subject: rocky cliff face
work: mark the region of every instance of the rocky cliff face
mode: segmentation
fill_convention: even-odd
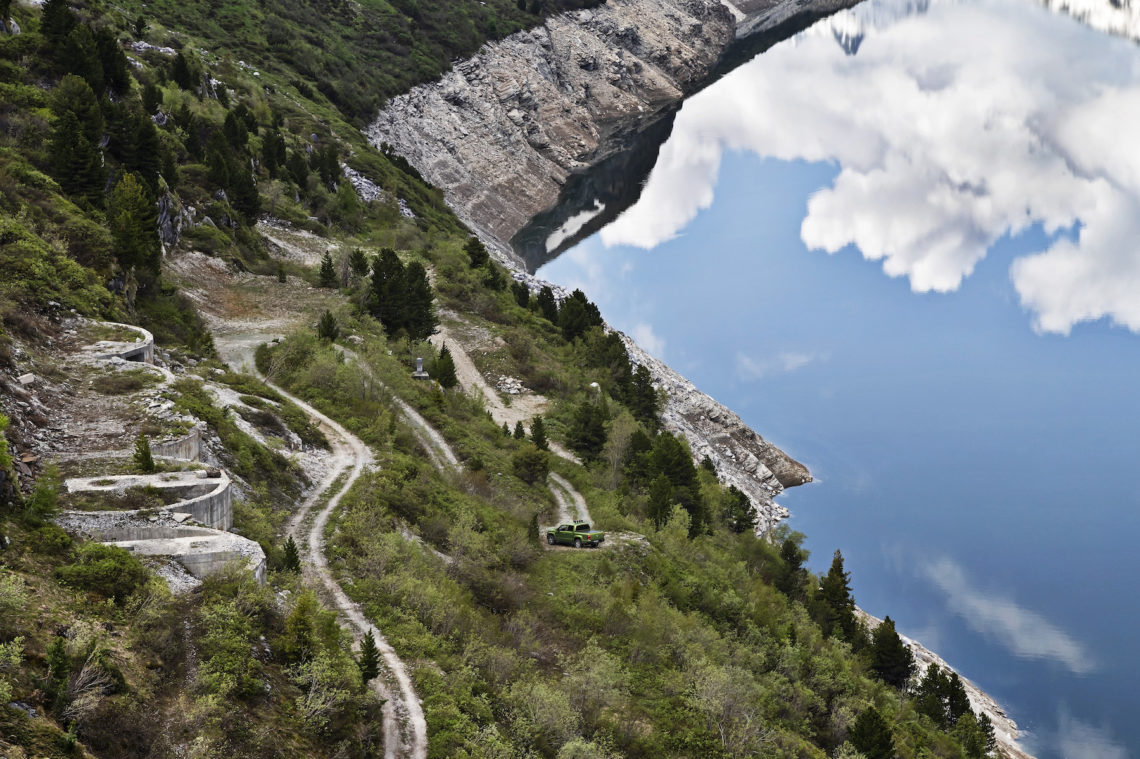
[[[419,87],[389,103],[369,130],[374,143],[389,142],[431,182],[444,190],[450,204],[466,223],[503,243],[533,216],[553,204],[571,171],[584,168],[621,147],[623,133],[635,132],[657,113],[678,101],[706,76],[735,35],[735,23],[729,9],[715,0],[611,0],[603,5],[550,18],[545,24],[490,45],[434,83]]]
[[[858,0],[737,0],[732,4],[715,0],[611,0],[603,5],[550,18],[545,24],[489,45],[436,82],[419,87],[391,101],[369,129],[374,144],[389,143],[435,185],[443,189],[451,206],[468,225],[502,246],[536,214],[554,205],[567,178],[622,149],[629,140],[690,92],[702,85],[738,33],[765,31],[799,16],[821,14],[852,5]]]

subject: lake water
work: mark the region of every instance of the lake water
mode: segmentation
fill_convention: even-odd
[[[635,206],[541,269],[544,278],[587,291],[610,321],[738,413],[761,433],[810,466],[818,482],[782,495],[821,572],[837,546],[845,553],[859,604],[930,646],[1000,701],[1028,734],[1023,743],[1043,759],[1140,757],[1137,554],[1140,537],[1140,392],[1140,84],[1140,48],[1024,1],[871,3],[821,23],[742,66],[683,104]]]

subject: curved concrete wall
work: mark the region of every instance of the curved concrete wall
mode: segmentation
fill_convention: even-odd
[[[150,364],[154,364],[154,339],[152,334],[146,329],[133,325],[111,322],[100,322],[103,324],[128,329],[139,333],[142,339],[133,343],[116,343],[108,352],[100,354],[97,358],[105,360],[120,358],[127,361],[141,362]]]
[[[186,435],[174,440],[150,444],[152,454],[157,457],[170,458],[185,461],[200,461],[202,433],[201,427],[196,427]]]
[[[184,493],[182,500],[164,507],[164,511],[189,514],[195,521],[208,527],[227,531],[233,526],[232,493],[232,482],[224,471],[220,471],[217,478],[198,478],[194,472],[170,474],[138,475],[123,475],[108,477],[74,478],[67,480],[65,484],[69,492],[117,493],[132,487],[154,487],[159,489]],[[116,513],[138,515],[139,510],[107,510],[87,512],[65,512],[71,514],[112,514]]]

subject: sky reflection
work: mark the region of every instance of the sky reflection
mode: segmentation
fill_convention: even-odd
[[[836,43],[835,29],[849,29],[852,18],[840,17],[760,56],[686,103],[637,204],[601,232],[603,244],[652,248],[678,235],[712,201],[724,151],[747,150],[764,157],[838,164],[838,176],[810,199],[799,233],[806,247],[834,253],[852,244],[892,277],[907,277],[914,292],[957,290],[995,242],[1040,224],[1050,237],[1046,246],[1013,260],[1008,273],[1019,298],[1039,331],[1067,334],[1076,323],[1106,318],[1140,332],[1140,151],[1125,149],[1140,125],[1140,59],[1133,44],[1093,33],[1068,17],[1044,13],[1025,14],[1022,2],[987,0],[981,3],[931,3],[927,18],[904,17],[887,24],[891,4],[874,4],[877,30],[865,38],[853,57]]]

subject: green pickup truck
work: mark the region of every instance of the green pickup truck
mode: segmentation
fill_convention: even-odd
[[[605,532],[592,530],[587,522],[576,522],[571,524],[564,524],[547,531],[547,542],[551,545],[559,544],[570,545],[579,548],[585,545],[596,548],[605,540]]]

